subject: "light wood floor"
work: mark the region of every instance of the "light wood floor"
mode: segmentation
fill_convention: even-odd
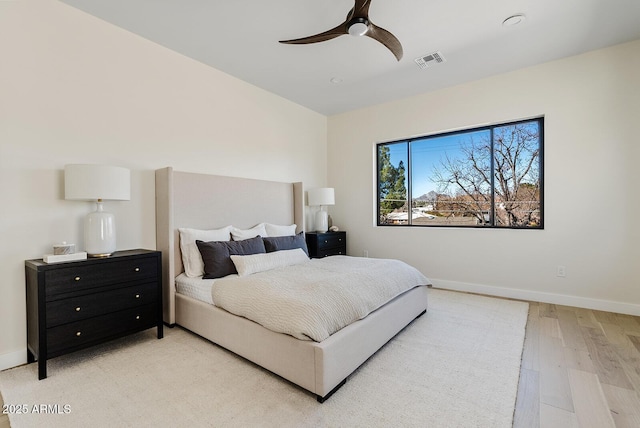
[[[531,302],[523,352],[520,380],[514,419],[514,428],[534,427],[549,428],[592,427],[596,428],[617,427],[640,427],[640,317],[563,306]],[[7,415],[0,415],[0,428],[10,428]],[[4,401],[0,394],[0,407]]]
[[[528,319],[514,422],[514,428],[531,427],[592,427],[596,428],[617,427],[640,427],[640,317],[631,316],[550,304],[530,303],[530,310]]]

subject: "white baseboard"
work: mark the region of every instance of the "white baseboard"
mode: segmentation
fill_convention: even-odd
[[[631,315],[640,316],[640,305],[614,301],[594,299],[575,296],[535,291],[500,287],[481,284],[469,283],[431,278],[434,287],[444,289],[476,293],[500,297],[563,305]]]
[[[0,355],[0,371],[19,366],[27,363],[27,357],[26,359],[27,352],[26,347],[24,350],[3,354]]]

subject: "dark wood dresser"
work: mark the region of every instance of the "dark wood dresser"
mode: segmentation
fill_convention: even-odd
[[[324,233],[316,232],[305,233],[307,246],[309,251],[309,256],[312,258],[319,258],[336,255],[346,255],[346,231],[339,231],[337,232],[328,232]]]
[[[46,361],[51,358],[156,326],[158,339],[163,338],[162,308],[161,251],[136,249],[116,252],[109,257],[48,264],[39,259],[25,261],[26,281],[28,362],[38,361],[39,380],[47,377]]]

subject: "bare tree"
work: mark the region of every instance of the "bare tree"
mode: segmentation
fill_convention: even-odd
[[[539,169],[540,139],[538,127],[526,124],[514,125],[496,128],[494,132],[494,169],[496,202],[498,206],[496,217],[499,222],[507,226],[526,226],[539,224],[540,218],[540,190]]]
[[[434,170],[431,180],[438,184],[438,192],[447,195],[460,211],[462,215],[476,217],[478,223],[483,224],[490,219],[493,198],[495,209],[493,213],[497,225],[521,227],[534,226],[540,223],[540,186],[539,171],[540,141],[539,130],[536,123],[525,123],[494,128],[492,141],[489,133],[478,140],[472,137],[460,146],[461,155],[456,157],[445,156],[440,162],[441,167]]]

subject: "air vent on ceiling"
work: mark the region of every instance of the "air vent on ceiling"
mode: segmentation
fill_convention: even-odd
[[[433,53],[425,55],[415,59],[414,61],[419,65],[421,69],[425,69],[431,66],[445,62],[446,60],[440,51],[438,51]]]

